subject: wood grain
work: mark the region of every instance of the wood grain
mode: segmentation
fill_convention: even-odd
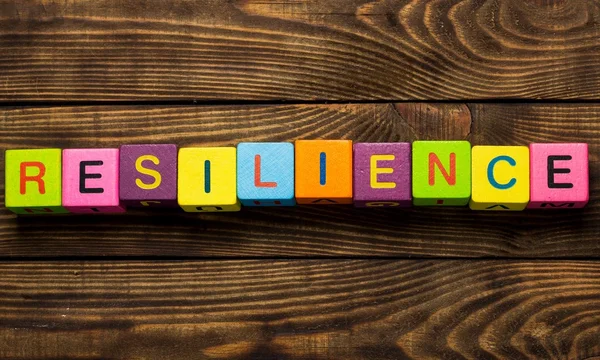
[[[596,0],[486,0],[482,1],[336,0],[326,1],[294,0],[290,1],[238,0],[233,1],[199,0],[130,1],[0,0],[0,101],[147,100],[361,100],[522,99],[597,99],[600,82],[600,7]]]
[[[589,359],[600,354],[600,266],[599,262],[475,261],[298,260],[288,261],[110,262],[0,262],[0,357],[14,359],[101,359],[380,359]]]
[[[180,146],[203,145],[233,145],[242,141],[291,141],[297,139],[350,139],[363,142],[410,141],[417,139],[470,139],[474,144],[525,145],[533,141],[557,141],[588,142],[590,147],[591,202],[584,210],[530,211],[515,213],[481,213],[462,208],[450,209],[426,208],[405,210],[395,209],[356,209],[346,206],[245,209],[237,214],[200,214],[135,212],[112,216],[16,217],[3,208],[3,181],[0,182],[0,258],[37,257],[135,256],[178,257],[458,257],[599,258],[598,235],[600,228],[599,104],[428,104],[287,105],[267,106],[124,107],[55,107],[6,109],[0,112],[0,148],[37,147],[106,147],[129,143],[174,143]],[[0,156],[0,178],[4,178],[3,152]]]

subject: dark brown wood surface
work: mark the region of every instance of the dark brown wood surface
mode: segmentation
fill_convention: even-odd
[[[596,262],[551,261],[381,260],[327,260],[231,261],[160,262],[37,262],[0,264],[0,357],[24,359],[280,359],[341,359],[474,359],[592,359],[600,353],[600,263]]]
[[[509,98],[532,99],[597,99],[600,82],[600,7],[597,0],[485,0],[481,1],[337,0],[322,1],[302,0],[280,1],[248,0],[81,1],[61,0],[0,0],[0,101],[217,99],[222,100],[359,100],[488,99]]]
[[[600,5],[597,0],[285,0],[179,0],[141,1],[0,0],[0,257],[0,359],[241,359],[245,360],[472,359],[600,359]],[[242,141],[293,141],[297,139],[350,139],[363,142],[466,139],[475,144],[526,145],[532,142],[585,142],[590,144],[590,203],[585,209],[484,214],[463,208],[355,209],[350,206],[300,206],[292,208],[254,208],[226,214],[133,211],[123,215],[16,217],[4,208],[4,149],[56,147],[113,147],[129,143],[174,143],[182,147],[234,145]]]
[[[591,203],[583,210],[533,211],[504,213],[476,212],[466,208],[356,209],[350,206],[306,206],[291,208],[244,208],[240,213],[202,214],[133,212],[125,215],[103,216],[15,217],[3,207],[3,190],[0,186],[0,256],[5,258],[113,256],[228,257],[464,257],[599,258],[600,207],[598,151],[600,147],[600,104],[400,104],[234,106],[156,107],[67,107],[17,108],[0,111],[0,148],[42,147],[107,147],[130,143],[175,143],[181,146],[216,145],[233,145],[242,141],[289,141],[312,138],[350,139],[363,142],[408,141],[419,139],[469,139],[475,144],[521,145],[537,141],[585,142],[590,143]],[[0,157],[0,176],[4,166]]]

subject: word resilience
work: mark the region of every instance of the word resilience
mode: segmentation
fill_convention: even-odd
[[[242,206],[292,206],[298,204],[353,204],[358,207],[411,206],[469,206],[474,210],[508,210],[570,208],[583,207],[589,200],[588,145],[583,143],[546,144],[536,143],[529,146],[472,146],[468,141],[417,141],[410,143],[353,143],[347,140],[299,140],[294,143],[240,143],[237,147],[189,147],[178,149],[174,144],[124,145],[117,149],[39,149],[7,150],[5,158],[6,192],[6,207],[18,214],[81,213],[124,212],[127,206],[152,207],[180,207],[189,212],[218,211],[239,211]]]

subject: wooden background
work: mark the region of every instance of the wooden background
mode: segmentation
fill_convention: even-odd
[[[525,145],[531,142],[586,142],[590,144],[590,203],[585,209],[510,213],[483,213],[462,209],[359,209],[343,206],[244,209],[232,214],[188,214],[181,212],[131,212],[124,215],[17,217],[4,209],[4,181],[0,180],[0,359],[460,359],[600,359],[600,73],[600,3],[590,0],[373,0],[284,1],[218,0],[109,1],[105,0],[0,0],[0,148],[109,147],[129,143],[175,143],[180,146],[234,145],[242,141],[292,141],[296,139],[349,139],[365,142],[466,139],[475,144]],[[0,179],[4,179],[4,151],[0,155]]]

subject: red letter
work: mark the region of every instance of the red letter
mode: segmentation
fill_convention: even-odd
[[[22,162],[20,165],[20,194],[25,196],[26,192],[26,183],[29,181],[35,181],[38,185],[38,189],[40,194],[45,194],[45,184],[42,178],[45,175],[46,169],[43,163],[39,162]],[[26,172],[28,167],[37,167],[39,171],[37,175],[33,176],[27,176]]]
[[[434,165],[437,165],[440,171],[449,185],[454,186],[456,183],[456,157],[455,153],[450,153],[450,175],[446,170],[441,163],[440,159],[438,157],[435,153],[429,153],[429,185],[431,186],[435,185],[435,170]]]
[[[261,179],[261,159],[260,155],[255,155],[255,186],[261,188],[259,187],[263,187],[272,188],[277,186],[277,182],[262,182]]]

